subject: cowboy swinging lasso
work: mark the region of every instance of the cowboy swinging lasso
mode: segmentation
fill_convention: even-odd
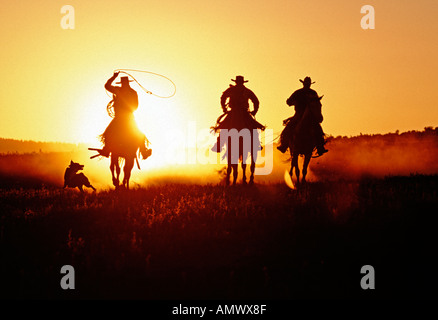
[[[118,76],[120,72],[114,72],[113,76],[109,78],[105,85],[105,89],[113,94],[113,99],[108,105],[108,113],[114,117],[104,132],[100,137],[103,147],[102,149],[88,148],[99,153],[92,158],[98,156],[111,157],[110,169],[111,169],[113,183],[116,188],[119,186],[119,179],[120,171],[119,158],[125,159],[123,185],[128,188],[131,171],[136,160],[139,167],[137,152],[139,151],[143,159],[147,159],[151,154],[152,150],[147,148],[148,141],[145,135],[141,132],[136,123],[134,117],[134,112],[138,107],[138,96],[136,91],[129,86],[129,77],[121,77],[120,86],[113,86],[112,83]]]

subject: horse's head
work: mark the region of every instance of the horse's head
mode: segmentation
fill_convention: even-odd
[[[324,96],[325,95],[320,96],[320,97],[317,95],[313,95],[309,97],[308,101],[310,105],[322,105],[321,101]]]
[[[323,95],[319,97],[318,95],[313,95],[309,98],[308,103],[308,108],[311,113],[316,121],[320,123],[321,122],[323,121],[322,110],[322,105],[321,101],[323,97]]]

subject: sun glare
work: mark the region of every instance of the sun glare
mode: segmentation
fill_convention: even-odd
[[[97,94],[91,94],[83,99],[79,106],[77,107],[79,111],[76,114],[78,115],[74,122],[75,124],[75,137],[79,142],[93,144],[89,147],[100,147],[100,143],[98,136],[102,134],[112,119],[108,114],[106,110],[106,107],[111,98],[101,93]]]
[[[146,136],[150,143],[149,148],[152,148],[153,156],[148,159],[147,168],[161,168],[172,162],[176,161],[182,157],[185,149],[184,132],[185,132],[184,123],[185,119],[180,114],[176,99],[163,99],[149,96],[145,97],[145,93],[139,92],[139,108],[135,113],[135,117],[137,124],[140,129]]]
[[[138,108],[134,113],[135,120],[139,128],[146,136],[150,144],[153,154],[142,167],[143,170],[163,168],[172,163],[180,163],[184,162],[186,155],[186,142],[185,138],[187,130],[187,120],[181,112],[181,107],[176,97],[168,98],[161,98],[147,93],[139,86],[135,83],[131,83],[132,88],[137,92],[139,100],[139,104]],[[108,103],[112,98],[108,95],[103,93],[104,88],[98,87],[99,92],[93,92],[84,97],[79,104],[77,114],[81,116],[72,120],[77,141],[88,144],[92,147],[99,148],[101,145],[98,136],[102,134],[112,119],[108,114],[106,108]],[[162,88],[155,86],[154,91],[162,93],[168,89],[169,85],[166,83],[162,83]],[[84,113],[88,116],[83,117]]]

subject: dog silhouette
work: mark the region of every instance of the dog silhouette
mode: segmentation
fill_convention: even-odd
[[[78,163],[76,163],[71,160],[70,165],[66,168],[64,176],[64,184],[63,188],[69,187],[72,188],[76,188],[76,187],[82,192],[84,192],[83,187],[84,186],[91,188],[95,191],[97,190],[90,184],[90,183],[87,177],[82,173],[77,173],[78,171],[83,170],[84,166]]]

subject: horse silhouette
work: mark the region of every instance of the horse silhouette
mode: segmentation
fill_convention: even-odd
[[[148,141],[145,135],[139,129],[135,121],[133,112],[138,109],[138,96],[135,90],[132,89],[129,84],[129,77],[121,77],[120,87],[111,85],[120,72],[114,72],[113,76],[109,78],[105,85],[105,89],[113,94],[113,98],[107,106],[108,115],[113,118],[105,130],[100,136],[100,140],[104,145],[103,149],[89,148],[89,150],[98,151],[97,155],[91,157],[91,159],[98,156],[110,157],[110,168],[112,176],[112,181],[117,190],[120,185],[120,181],[121,163],[124,162],[123,169],[124,175],[122,185],[128,189],[132,169],[136,160],[139,170],[140,168],[137,155],[137,151],[142,154],[143,159],[147,159],[151,155],[152,150],[147,148]]]
[[[322,107],[321,101],[322,97],[315,96],[310,99],[304,112],[302,117],[294,131],[285,137],[287,141],[288,146],[291,156],[291,166],[289,174],[292,180],[293,176],[293,172],[295,168],[295,174],[297,178],[297,185],[300,185],[300,169],[298,163],[298,156],[304,156],[304,160],[302,168],[302,182],[305,183],[308,168],[310,161],[317,146],[318,140],[316,128],[316,124],[322,121],[322,115],[321,111]]]
[[[121,168],[123,167],[123,174],[122,186],[129,190],[129,183],[131,175],[131,172],[134,166],[134,162],[136,162],[139,170],[140,166],[138,160],[139,142],[135,139],[128,139],[124,141],[119,143],[113,144],[111,148],[110,159],[110,169],[112,176],[112,182],[117,190],[120,186],[120,180]],[[88,149],[99,152],[99,153],[89,158],[92,159],[101,155],[102,149],[90,148]],[[147,149],[145,154],[142,154],[144,159],[148,158],[152,153],[152,149]]]
[[[235,84],[226,89],[221,96],[221,106],[224,113],[217,119],[216,124],[212,129],[216,132],[220,131],[218,141],[212,150],[219,153],[224,145],[227,149],[225,156],[227,159],[227,165],[226,184],[229,185],[231,172],[233,170],[233,185],[237,184],[238,168],[239,160],[242,164],[243,176],[243,183],[246,184],[246,161],[249,154],[251,157],[251,162],[250,169],[251,173],[250,180],[250,184],[254,184],[254,175],[257,153],[260,149],[260,143],[258,139],[258,129],[264,130],[265,126],[255,120],[255,116],[259,108],[259,101],[256,95],[244,85],[247,81],[240,75],[235,79],[231,79]],[[253,105],[253,111],[250,111],[249,100]],[[254,144],[257,144],[255,151]]]
[[[129,181],[131,176],[131,172],[134,166],[134,161],[137,161],[138,168],[140,169],[138,162],[137,153],[138,149],[138,143],[131,140],[124,144],[113,148],[110,157],[110,169],[112,176],[112,180],[113,184],[117,189],[120,185],[120,181],[121,165],[122,159],[124,163],[123,168],[123,178],[122,185],[127,189],[129,189]]]
[[[242,181],[243,184],[247,184],[246,177],[246,169],[249,156],[251,158],[250,169],[250,178],[249,183],[251,186],[254,182],[254,175],[257,156],[260,146],[257,129],[252,129],[244,128],[240,126],[235,126],[237,127],[227,131],[225,135],[222,129],[221,132],[221,139],[225,139],[224,145],[226,149],[224,156],[227,160],[227,168],[225,181],[228,186],[230,183],[230,177],[233,172],[233,185],[236,185],[238,174],[238,168],[239,162],[241,163],[242,173],[243,174]]]

